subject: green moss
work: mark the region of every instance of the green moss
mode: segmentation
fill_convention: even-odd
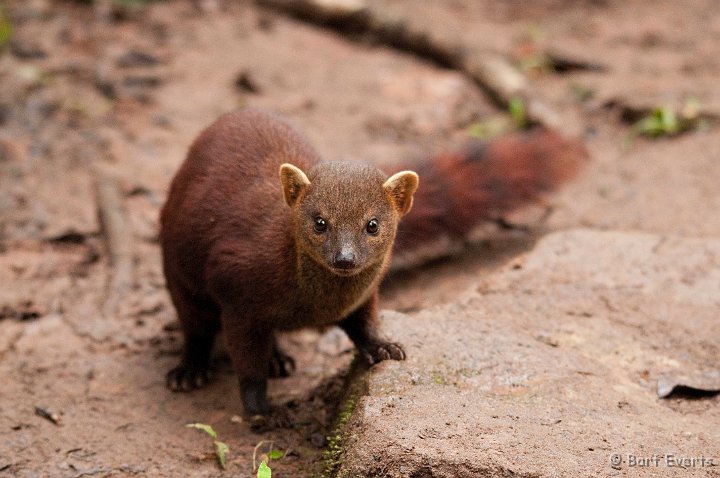
[[[344,454],[344,431],[357,405],[359,398],[359,394],[353,393],[346,400],[342,409],[338,415],[337,421],[332,433],[329,437],[326,449],[323,453],[324,469],[321,478],[330,478],[334,477],[341,463],[341,460]]]
[[[440,372],[438,371],[433,371],[432,374],[432,382],[437,385],[446,385],[447,383],[446,377]]]

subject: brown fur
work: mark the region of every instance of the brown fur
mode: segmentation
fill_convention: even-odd
[[[377,296],[379,284],[388,267],[393,246],[411,248],[442,233],[462,236],[474,225],[533,200],[571,175],[579,153],[557,135],[546,131],[512,136],[453,155],[443,155],[420,165],[423,183],[412,202],[419,178],[407,170],[388,178],[374,166],[359,163],[323,162],[305,138],[276,116],[256,109],[247,109],[222,116],[198,137],[172,183],[167,201],[162,211],[160,236],[167,286],[183,327],[185,346],[181,364],[167,374],[170,389],[186,391],[203,385],[208,379],[208,361],[215,335],[222,330],[239,380],[244,407],[248,414],[268,414],[266,383],[269,375],[287,375],[295,364],[276,347],[274,331],[336,324],[343,328],[370,363],[405,357],[401,346],[381,339],[377,332]],[[395,241],[399,223],[401,236]]]
[[[203,385],[207,378],[208,358],[215,334],[222,329],[241,385],[241,392],[246,411],[251,414],[267,414],[266,382],[269,373],[287,374],[293,362],[275,347],[274,331],[339,324],[371,363],[386,359],[404,359],[400,346],[380,339],[376,331],[377,287],[386,270],[399,219],[409,209],[417,182],[417,175],[408,171],[389,179],[375,167],[356,163],[323,163],[305,139],[278,118],[260,110],[248,109],[225,115],[200,135],[173,181],[166,204],[161,213],[161,240],[165,278],[185,334],[185,348],[182,363],[168,374],[168,385],[175,390],[189,390]],[[327,224],[327,231],[315,231],[315,221],[322,216]],[[376,233],[367,233],[368,222],[375,221],[380,225]]]
[[[414,197],[415,206],[399,226],[395,252],[411,255],[414,250],[443,236],[453,240],[462,238],[483,222],[500,220],[506,214],[525,205],[540,201],[543,196],[574,176],[587,153],[583,145],[577,141],[568,139],[551,130],[539,128],[534,130],[514,133],[497,138],[487,143],[475,141],[456,153],[445,153],[413,163],[413,167],[423,180]]]

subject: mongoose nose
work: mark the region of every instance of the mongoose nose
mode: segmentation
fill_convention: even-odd
[[[354,268],[356,264],[356,260],[354,252],[350,249],[342,248],[336,255],[334,259],[334,266],[340,269],[350,269]]]

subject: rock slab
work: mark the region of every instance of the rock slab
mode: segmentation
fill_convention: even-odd
[[[440,477],[720,476],[720,397],[658,399],[657,381],[667,376],[715,373],[720,365],[720,240],[664,237],[650,234],[572,230],[545,236],[530,253],[513,261],[502,271],[481,279],[461,300],[413,315],[384,312],[385,333],[404,344],[409,355],[406,362],[385,362],[373,368],[366,377],[366,395],[360,398],[344,434],[345,455],[337,476]]]

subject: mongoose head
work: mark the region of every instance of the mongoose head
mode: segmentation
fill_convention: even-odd
[[[411,171],[403,171],[389,177],[373,166],[352,162],[325,162],[312,167],[307,174],[295,166],[285,163],[280,168],[280,177],[286,203],[293,209],[294,235],[298,248],[338,276],[351,276],[359,273],[372,265],[382,264],[389,257],[400,218],[411,209],[414,194],[419,182],[417,174]]]

